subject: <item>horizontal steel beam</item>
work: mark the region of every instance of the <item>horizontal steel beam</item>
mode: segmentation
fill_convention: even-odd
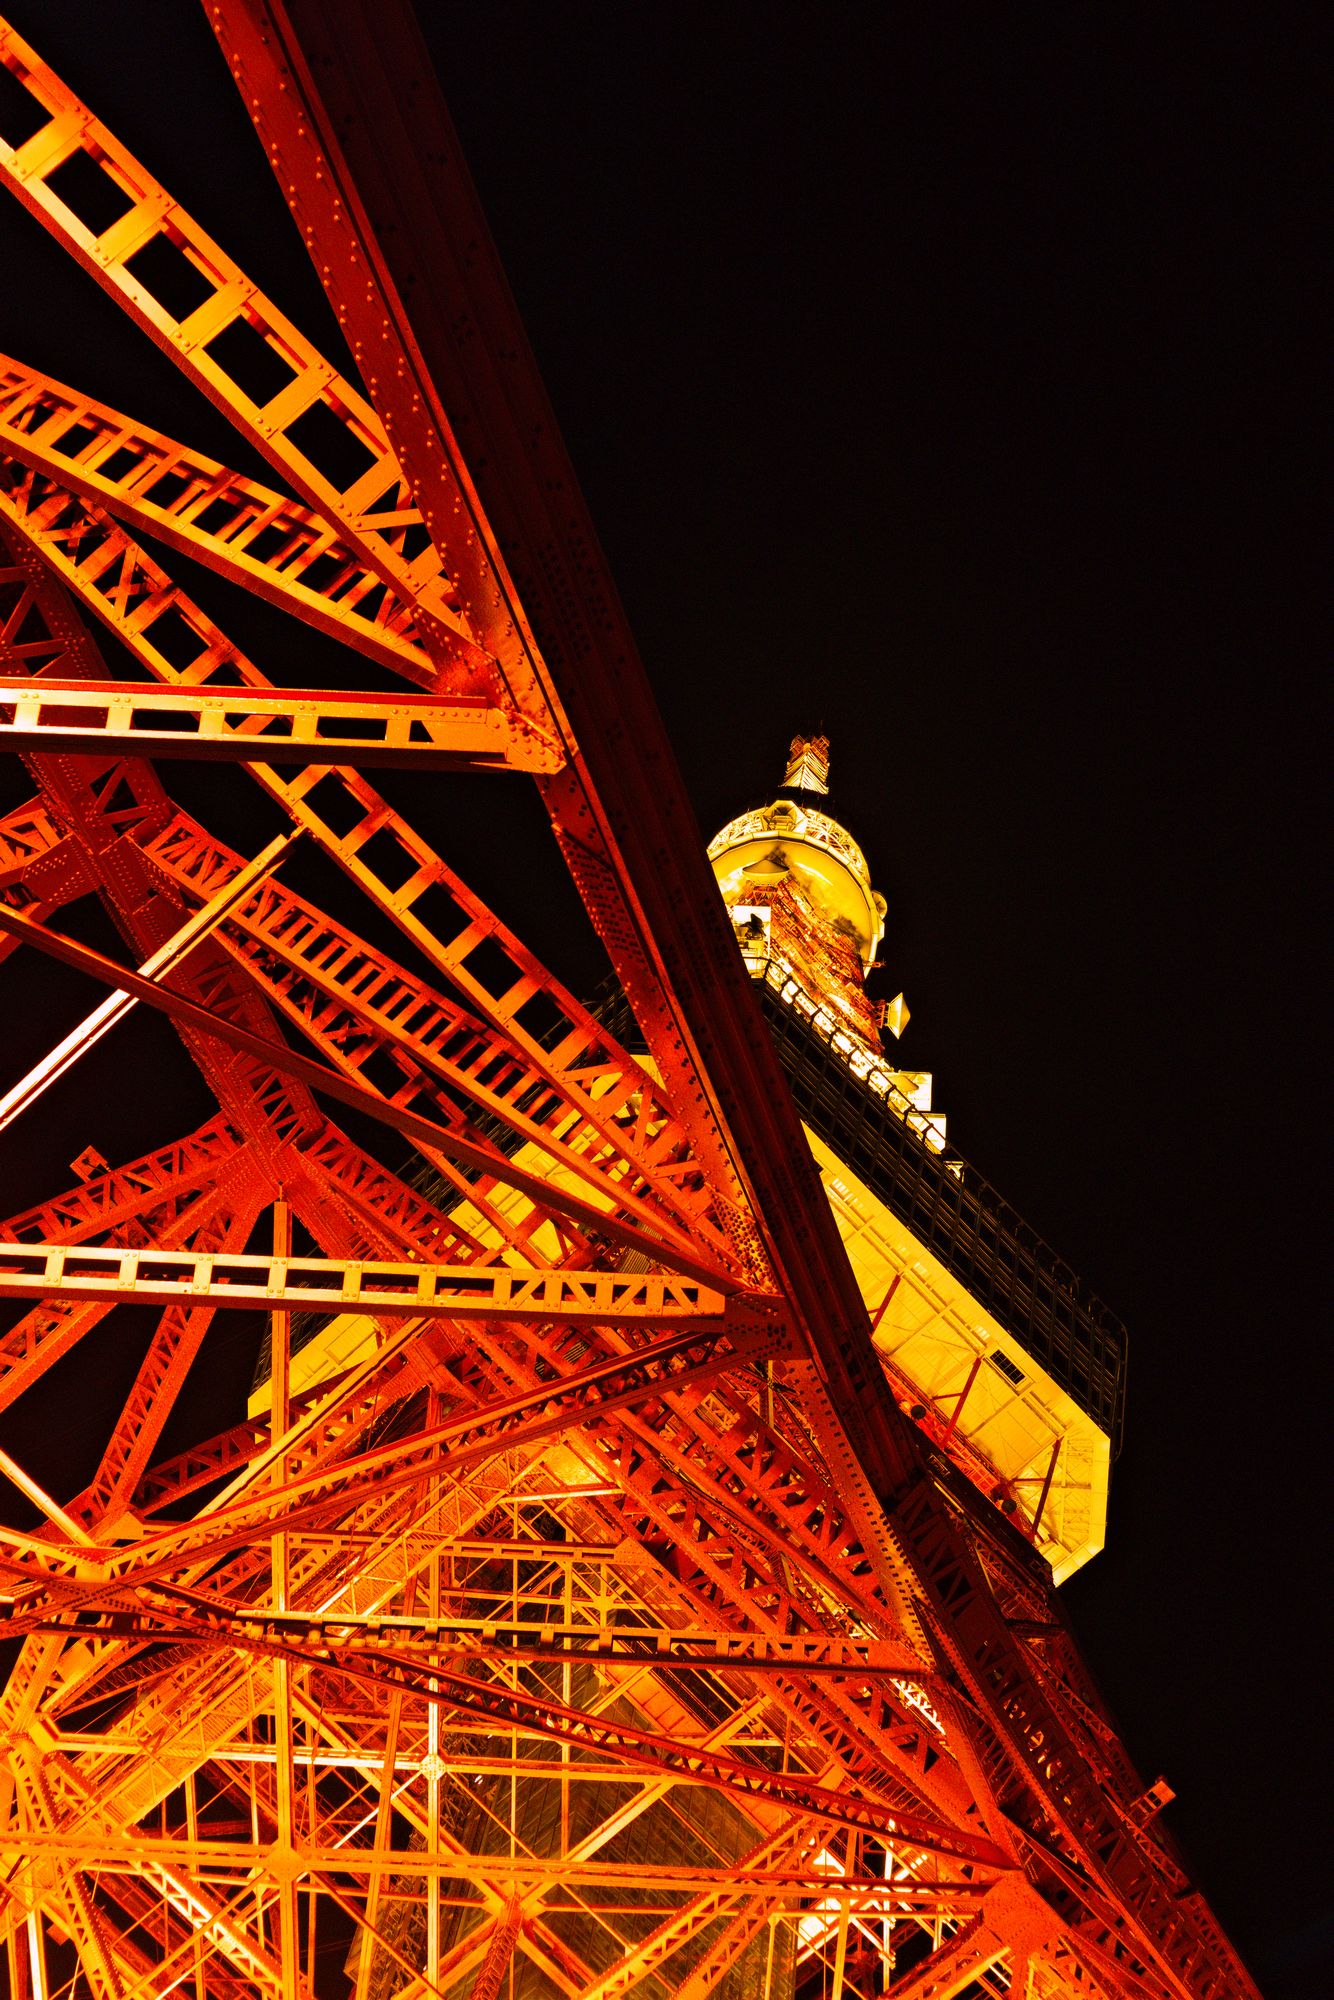
[[[895,1646],[882,1641],[806,1633],[787,1635],[729,1630],[497,1617],[462,1619],[385,1615],[360,1618],[324,1613],[281,1613],[236,1606],[232,1615],[248,1636],[330,1652],[354,1651],[373,1660],[380,1649],[421,1651],[430,1658],[482,1658],[520,1665],[541,1661],[589,1661],[641,1670],[662,1666],[673,1670],[771,1672],[859,1677],[888,1674],[918,1682],[936,1678]],[[98,1634],[191,1640],[201,1636],[193,1625],[175,1633],[164,1626],[163,1618],[123,1611],[80,1613],[71,1625],[50,1626],[86,1637]],[[206,1600],[194,1598],[193,1606],[203,1612]]]
[[[192,1303],[241,1310],[308,1310],[388,1316],[507,1319],[521,1321],[575,1320],[609,1324],[711,1326],[723,1320],[725,1297],[693,1280],[665,1275],[372,1262],[267,1256],[228,1256],[148,1249],[0,1242],[0,1299],[78,1298],[138,1304]]]
[[[557,745],[481,697],[440,698],[429,694],[168,686],[148,682],[0,679],[0,747],[19,753],[105,754],[249,763],[261,757],[270,764],[320,763],[442,770],[505,770],[547,774],[561,767]]]
[[[651,1862],[609,1863],[592,1856],[588,1861],[540,1860],[406,1848],[393,1851],[392,1875],[512,1883],[521,1889],[559,1884],[627,1889],[702,1890],[725,1888],[740,1898],[751,1893],[775,1893],[794,1902],[814,1898],[868,1917],[929,1913],[956,1914],[976,1907],[988,1889],[986,1881],[888,1882],[871,1875],[845,1876],[823,1870],[707,1868]],[[271,1844],[136,1834],[122,1841],[100,1832],[41,1831],[0,1842],[0,1857],[11,1858],[26,1840],[32,1853],[78,1855],[88,1867],[141,1870],[156,1860],[210,1873],[232,1868],[245,1872],[261,1868],[272,1853]],[[311,1871],[353,1876],[372,1874],[386,1865],[375,1849],[347,1844],[301,1849],[302,1863]],[[576,1777],[580,1767],[563,1767]]]

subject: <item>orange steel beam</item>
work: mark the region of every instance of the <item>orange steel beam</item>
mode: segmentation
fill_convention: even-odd
[[[390,1316],[585,1321],[651,1326],[677,1324],[708,1328],[734,1317],[724,1296],[689,1279],[663,1275],[516,1269],[505,1266],[453,1266],[173,1252],[155,1247],[115,1249],[0,1241],[0,1298],[62,1298],[168,1304],[186,1301],[238,1310],[309,1310]]]
[[[180,927],[180,906],[164,895],[122,836],[171,810],[149,767],[138,760],[32,760],[43,801],[67,825],[118,927],[143,957]],[[319,1132],[324,1121],[308,1092],[259,1061],[219,1060],[215,1045],[185,1032],[186,1044],[220,1103],[253,1146],[255,1163],[305,1191],[303,1169],[292,1142]],[[18,557],[0,563],[0,584],[15,608],[0,638],[0,658],[27,671],[55,669],[65,676],[98,678],[106,674],[95,648],[40,562],[20,546]],[[204,946],[193,961],[185,982],[192,987],[203,971],[212,969],[208,991],[218,1006],[247,1022],[261,1042],[276,1035],[265,1012],[225,969],[229,961]],[[325,1219],[312,1218],[313,1233],[322,1241]]]
[[[889,1988],[896,2000],[952,2000],[1002,1960],[1009,1959],[1010,1990],[1025,1991],[1030,1958],[1055,1943],[1060,1925],[1022,1878],[1012,1875],[991,1886],[976,1913],[943,1941],[925,1963]]]
[[[106,1572],[115,1579],[142,1582],[167,1573],[187,1559],[212,1558],[233,1548],[244,1547],[280,1507],[292,1531],[318,1521],[373,1492],[377,1499],[443,1469],[451,1476],[511,1451],[523,1451],[553,1436],[657,1397],[676,1385],[711,1379],[771,1356],[783,1343],[776,1332],[691,1328],[690,1332],[663,1337],[613,1361],[576,1366],[563,1379],[476,1407],[460,1417],[349,1456],[334,1456],[205,1511],[194,1523],[162,1527],[129,1550],[107,1557]]]
[[[17,1240],[81,1241],[96,1231],[107,1230],[111,1242],[138,1246],[150,1238],[168,1249],[192,1240],[201,1229],[211,1229],[218,1214],[236,1201],[269,1199],[250,1174],[248,1156],[220,1119],[188,1141],[91,1184],[87,1201],[80,1189],[14,1219],[7,1233]],[[331,1199],[353,1203],[371,1221],[375,1239],[391,1251],[404,1249],[413,1239],[403,1234],[402,1222],[412,1217],[417,1244],[437,1258],[442,1250],[470,1248],[444,1217],[334,1135],[323,1136],[313,1166],[316,1182],[329,1188]],[[8,1406],[105,1315],[109,1305],[59,1302],[36,1309],[0,1338],[0,1408]],[[157,1430],[145,1420],[144,1437],[151,1443]],[[384,1221],[374,1222],[377,1202],[383,1206]]]
[[[80,1523],[75,1520],[7,1453],[0,1449],[0,1473],[28,1499],[50,1523],[71,1540],[82,1545],[89,1545],[91,1540]]]
[[[470,1988],[469,2000],[498,2000],[501,1984],[514,1958],[515,1948],[521,1934],[522,1914],[516,1899],[493,1930],[485,1954]]]
[[[423,1376],[437,1388],[443,1382],[457,1408],[475,1409],[480,1399],[467,1362],[452,1354],[444,1366],[421,1365],[426,1323],[415,1318],[400,1322],[393,1333],[385,1332],[354,1366],[318,1383],[290,1403],[290,1426],[285,1432],[271,1422],[245,1426],[204,1443],[180,1460],[156,1469],[145,1483],[148,1492],[178,1497],[180,1490],[215,1483],[222,1473],[235,1472],[229,1484],[200,1510],[201,1515],[215,1515],[242,1495],[252,1498],[261,1484],[270,1489],[283,1464],[303,1468],[345,1457],[353,1440],[361,1437],[376,1413],[416,1392]],[[371,1546],[364,1535],[348,1546]],[[498,1395],[504,1401],[510,1386],[507,1381]]]
[[[269,1448],[274,1434],[266,1417],[243,1420],[211,1438],[201,1441],[174,1457],[150,1466],[142,1475],[132,1497],[133,1511],[143,1519],[259,1459]],[[350,1376],[350,1369],[321,1381],[290,1401],[294,1421],[319,1406]],[[376,1399],[372,1396],[360,1413],[360,1422],[368,1422],[375,1413]]]
[[[611,1361],[568,1363],[562,1380],[545,1379],[519,1396],[496,1397],[443,1424],[414,1429],[400,1439],[346,1457],[337,1447],[349,1437],[349,1426],[329,1428],[337,1407],[312,1411],[304,1429],[316,1443],[311,1469],[256,1486],[250,1474],[212,1502],[194,1522],[164,1527],[127,1550],[101,1550],[98,1560],[107,1581],[142,1583],[174,1574],[184,1561],[213,1560],[230,1549],[247,1549],[280,1507],[290,1530],[317,1526],[371,1497],[378,1503],[398,1489],[421,1487],[423,1475],[439,1467],[443,1451],[451,1474],[526,1452],[554,1435],[680,1388],[708,1381],[770,1357],[782,1347],[782,1335],[774,1330],[727,1332],[719,1326],[655,1340]],[[9,1626],[15,1631],[45,1616],[38,1600],[25,1599],[22,1618],[16,1609]],[[15,1546],[57,1560],[63,1553],[56,1547],[40,1548],[10,1536]],[[298,1440],[295,1432],[270,1447],[281,1459]],[[397,1337],[399,1346],[413,1339],[418,1322],[410,1321]],[[354,1404],[350,1433],[360,1432],[366,1420]],[[583,1328],[573,1326],[569,1336],[573,1351],[581,1349]],[[364,1365],[369,1380],[381,1365],[378,1359]]]
[[[658,1664],[680,1671],[839,1675],[854,1679],[885,1674],[914,1681],[934,1679],[900,1648],[876,1640],[838,1637],[818,1633],[785,1635],[682,1628],[625,1621],[600,1627],[587,1621],[565,1625],[531,1616],[460,1619],[383,1613],[368,1617],[322,1612],[273,1612],[196,1595],[189,1601],[216,1634],[242,1623],[249,1635],[331,1653],[354,1650],[373,1660],[382,1650],[397,1657],[414,1648],[426,1653],[509,1662],[586,1660],[640,1671]],[[92,1609],[76,1613],[52,1628],[86,1635],[130,1632],[160,1638],[165,1614]]]
[[[332,1202],[336,1202],[355,1224],[357,1235],[384,1255],[412,1255],[428,1249],[432,1260],[463,1263],[490,1260],[497,1252],[483,1245],[453,1217],[360,1148],[334,1126],[329,1125],[303,1149],[303,1159],[311,1175]]]
[[[44,870],[54,877],[64,876],[70,857],[70,845],[66,831],[39,799],[15,808],[0,818],[0,890],[7,890],[21,884],[39,893]],[[73,872],[80,877],[84,873],[76,861]],[[81,887],[92,886],[85,878]]]
[[[157,1185],[140,1196],[140,1206],[119,1217],[110,1234],[111,1241],[142,1244],[148,1223],[159,1246],[179,1246],[185,1242],[211,1242],[214,1228],[247,1202],[261,1204],[269,1197],[246,1171],[246,1154],[234,1145],[219,1165],[211,1161],[205,1176],[186,1176],[166,1189],[167,1201]],[[9,1405],[102,1319],[111,1305],[58,1302],[38,1307],[0,1338],[0,1409]],[[155,1440],[176,1389],[182,1359],[176,1350],[203,1326],[184,1307],[171,1309],[150,1346],[128,1408],[107,1451],[110,1457],[117,1434],[129,1434],[131,1460],[137,1465]],[[265,1444],[259,1444],[237,1461],[223,1447],[210,1477],[189,1484],[206,1484],[233,1463],[260,1457]],[[387,1342],[371,1372],[382,1383],[394,1361],[396,1342]],[[141,1389],[151,1400],[137,1431],[134,1416],[134,1394]],[[429,1238],[435,1253],[451,1239],[438,1217]],[[375,1408],[365,1408],[348,1416],[348,1422],[367,1422]],[[213,1457],[206,1447],[189,1458],[193,1468]],[[157,1365],[167,1370],[153,1392],[150,1377]],[[68,1231],[68,1240],[77,1240],[89,1231],[81,1225]],[[320,1383],[320,1398],[327,1398],[337,1385]],[[420,1322],[409,1322],[400,1338],[407,1338]],[[319,1421],[328,1429],[331,1415],[323,1411]]]
[[[281,705],[285,697],[242,655],[116,519],[95,493],[81,494],[55,477],[0,454],[0,519],[34,551],[85,607],[120,637],[151,676],[195,689],[214,681],[235,696],[239,685],[271,693]],[[552,733],[497,700],[491,691],[436,689],[437,674],[431,671],[408,676],[425,682],[432,694],[419,702],[416,718],[429,720],[433,710],[464,715],[472,702],[496,715],[495,738],[479,746],[495,754],[503,747],[513,768],[546,774],[560,769],[564,754]],[[21,663],[25,654],[37,656],[46,677],[53,678],[43,656],[49,648],[14,646],[13,657]],[[412,713],[412,698],[403,697],[402,711]]]
[[[712,1186],[668,1091],[615,1041],[409,825],[387,805],[360,773],[341,770],[322,780],[306,771],[277,788],[275,774],[262,780],[293,818],[394,923],[444,979],[463,993],[470,1009],[511,1045],[535,1076],[581,1108],[582,1116],[617,1148],[633,1146],[636,1158],[654,1162],[658,1175],[675,1189],[675,1205],[688,1213],[690,1230],[722,1258],[735,1258]],[[205,861],[202,844],[172,830],[154,856],[195,870]],[[526,1017],[538,1001],[554,1012],[559,1038],[550,1049]],[[500,994],[493,993],[476,962],[499,949],[508,980]],[[368,949],[326,916],[330,940],[341,936],[343,949]]]
[[[683,1944],[707,1929],[712,1932],[703,1954],[695,1959],[683,1982],[674,1989],[682,2000],[701,2000],[720,1986],[741,1956],[781,1906],[781,1899],[765,1895],[742,1897],[734,1884],[705,1893],[674,1913],[645,1938],[629,1948],[623,1961],[591,1983],[581,2000],[618,2000],[633,1993],[641,1978],[669,1959]],[[820,1843],[799,1822],[796,1834],[790,1829],[758,1851],[762,1854],[808,1852]]]
[[[516,706],[571,747],[569,778],[542,787],[571,871],[606,941],[664,1074],[690,1070],[686,1114],[694,1141],[719,1188],[744,1201],[710,1075],[700,1062],[618,844],[625,830],[602,794],[634,796],[633,817],[644,821],[645,849],[671,871],[699,842],[652,709],[643,700],[642,673],[562,445],[512,306],[505,322],[502,382],[489,314],[494,252],[471,190],[458,202],[456,146],[426,58],[400,8],[378,25],[347,12],[338,24],[303,18],[298,35],[282,9],[217,4],[209,15],[298,226],[412,482],[429,530],[449,559],[474,628],[497,660]],[[303,53],[309,48],[322,71],[344,59],[348,42],[365,41],[359,85],[377,100],[345,103],[346,116],[330,119]],[[610,754],[625,766],[609,791],[610,763],[595,778],[575,744],[586,722],[597,745],[627,693],[629,734]],[[396,87],[382,87],[387,60],[398,64],[431,104],[420,129],[407,134]],[[555,625],[534,639],[533,611],[555,602],[575,641],[572,655],[549,672]],[[450,370],[480,324],[486,335],[472,359],[505,412],[499,430],[477,384]],[[476,462],[465,467],[446,409],[467,425],[476,450],[495,447],[485,494],[479,495]],[[424,297],[418,281],[431,270],[467,309],[442,341],[433,281]],[[551,562],[544,582],[512,576],[506,561],[525,563],[524,539]],[[375,136],[352,174],[334,132],[346,141]],[[384,194],[382,230],[400,233],[392,260],[372,214]],[[700,857],[693,886],[715,898]],[[430,212],[429,246],[421,240],[420,219]],[[660,822],[650,840],[645,816]],[[402,300],[413,293],[411,324]],[[679,920],[694,924],[688,903]]]
[[[640,1541],[670,1535],[679,1565],[698,1553],[708,1569],[710,1548],[717,1554],[722,1524],[730,1519],[744,1526],[749,1561],[759,1557],[758,1568],[717,1578],[719,1602],[744,1605],[749,1616],[772,1602],[779,1607],[777,1628],[808,1616],[784,1589],[771,1598],[775,1579],[767,1567],[779,1548],[824,1589],[833,1589],[884,1632],[907,1636],[896,1604],[881,1589],[859,1541],[855,1519],[808,1436],[791,1435],[766,1422],[744,1396],[714,1393],[707,1421],[692,1401],[674,1406],[677,1423],[645,1436],[631,1418],[599,1441],[600,1459],[626,1492],[607,1503],[626,1511],[628,1533]],[[479,1324],[472,1338],[494,1364],[538,1382],[562,1365],[560,1330],[519,1329],[502,1350],[490,1329]],[[656,1532],[642,1519],[629,1528],[637,1506],[645,1501],[659,1517]],[[598,1336],[611,1344],[616,1336],[606,1329]]]
[[[39,799],[0,817],[0,900],[12,907],[25,908],[42,920],[95,887],[76,845]],[[15,948],[12,939],[0,939],[0,962]]]
[[[795,1908],[813,1898],[873,1916],[914,1913],[953,1915],[981,1901],[988,1884],[960,1875],[920,1883],[760,1864],[730,1867],[664,1863],[652,1855],[637,1863],[609,1863],[595,1856],[580,1862],[501,1855],[431,1854],[417,1847],[394,1850],[393,1871],[406,1876],[453,1874],[464,1880],[484,1874],[520,1887],[540,1886],[547,1882],[609,1889],[722,1890],[734,1895],[774,1892]],[[33,1853],[82,1854],[93,1868],[133,1870],[139,1841],[149,1853],[184,1867],[252,1870],[263,1863],[270,1846],[224,1835],[193,1840],[177,1835],[138,1835],[134,1840],[107,1834],[42,1830],[29,1836]],[[312,1869],[363,1876],[382,1864],[372,1849],[348,1844],[306,1850]],[[0,1855],[15,1855],[20,1844],[16,1837],[0,1833]],[[255,1759],[272,1760],[272,1747],[260,1746],[248,1752]]]
[[[444,700],[429,695],[326,692],[306,689],[266,692],[158,686],[120,681],[60,681],[44,678],[22,681],[0,678],[0,744],[18,752],[98,754],[254,762],[258,751],[271,763],[366,765],[425,770],[550,770],[558,764],[557,754],[528,733],[516,731],[508,715],[477,696]]]

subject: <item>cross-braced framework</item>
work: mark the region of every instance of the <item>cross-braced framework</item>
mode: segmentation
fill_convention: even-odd
[[[12,193],[231,424],[270,485],[13,360],[0,360],[0,735],[30,773],[30,795],[0,821],[0,947],[14,994],[38,952],[88,977],[88,1016],[4,1096],[0,1129],[42,1117],[41,1098],[135,1007],[188,1051],[217,1108],[199,1128],[116,1167],[89,1150],[72,1187],[0,1223],[0,1405],[10,1407],[127,1303],[157,1315],[129,1390],[108,1399],[106,1449],[82,1491],[53,1494],[6,1454],[29,1525],[0,1530],[0,1590],[14,1660],[0,1700],[0,1918],[10,1994],[522,1997],[1084,1995],[1127,2000],[1218,2000],[1255,1991],[1178,1863],[1077,1655],[1043,1561],[900,1411],[423,51],[402,1],[209,0],[209,21],[342,328],[359,380],[346,380],[27,43],[0,24],[0,171]],[[648,1049],[629,1054],[370,782],[370,767],[488,772],[497,829],[528,775]],[[252,661],[162,564],[173,552],[309,626],[354,666],[330,689],[282,686],[281,659]],[[182,1447],[169,1429],[220,1310],[267,1316],[262,1382],[249,1410]],[[285,832],[243,855],[176,803],[149,757],[223,760]],[[65,931],[63,912],[96,897],[121,939],[116,957]],[[292,886],[294,848],[340,884],[325,911]]]

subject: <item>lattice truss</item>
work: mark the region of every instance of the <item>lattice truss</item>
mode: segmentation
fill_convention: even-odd
[[[347,380],[14,31],[0,27],[0,169],[12,193],[235,428],[259,481],[12,359],[0,359],[0,730],[30,775],[24,802],[0,820],[0,938],[13,1010],[36,953],[86,977],[88,1017],[4,1097],[5,1143],[21,1146],[46,1092],[133,1008],[157,1010],[212,1094],[214,1115],[121,1166],[84,1154],[76,1183],[0,1227],[0,1405],[13,1406],[127,1303],[157,1314],[129,1394],[106,1397],[106,1449],[82,1491],[50,1493],[11,1455],[0,1576],[12,1665],[0,1702],[0,1915],[11,1995],[668,1996],[1228,1995],[1253,1991],[1173,1855],[1077,1656],[1041,1564],[902,1419],[873,1355],[868,1326],[421,48],[402,8],[219,1],[207,13],[358,367]],[[635,1061],[371,783],[377,765],[488,773],[498,832],[527,773],[647,1041]],[[162,565],[174,552],[316,630],[345,663],[337,688],[284,687],[278,657],[252,661]],[[177,1450],[164,1440],[219,1312],[266,1316],[265,1368],[252,1408]],[[241,853],[176,804],[153,759],[224,759],[278,837]],[[315,854],[342,886],[324,911],[292,887],[295,857]],[[121,941],[112,955],[80,941],[95,897]]]

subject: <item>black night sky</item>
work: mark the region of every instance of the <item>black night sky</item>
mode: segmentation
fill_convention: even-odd
[[[1334,1957],[1325,1832],[1328,1383],[1314,1281],[1320,1232],[1314,924],[1316,627],[1306,581],[1316,486],[1314,126],[1294,10],[727,5],[422,4],[434,57],[706,834],[776,782],[792,731],[822,727],[832,739],[836,796],[890,904],[881,991],[908,993],[904,1064],[933,1070],[953,1140],[1129,1324],[1131,1398],[1106,1551],[1067,1591],[1077,1628],[1146,1779],[1164,1773],[1179,1795],[1168,1822],[1267,1995],[1313,1994]],[[14,0],[10,18],[320,342],[331,325],[204,21],[186,0]],[[0,346],[226,458],[243,456],[219,421],[10,200],[0,210]],[[512,845],[474,858],[496,903],[576,987],[600,973],[525,803]],[[61,1146],[1,1160],[6,1213],[67,1180]],[[142,1144],[183,1132],[206,1108],[166,1062]],[[0,1010],[3,1085],[52,1037],[18,1017],[10,966]],[[61,1098],[73,1146],[133,1149]],[[2,1441],[51,1465],[51,1450],[7,1420]],[[252,647],[292,639],[254,614]],[[274,679],[311,678],[269,654]]]

